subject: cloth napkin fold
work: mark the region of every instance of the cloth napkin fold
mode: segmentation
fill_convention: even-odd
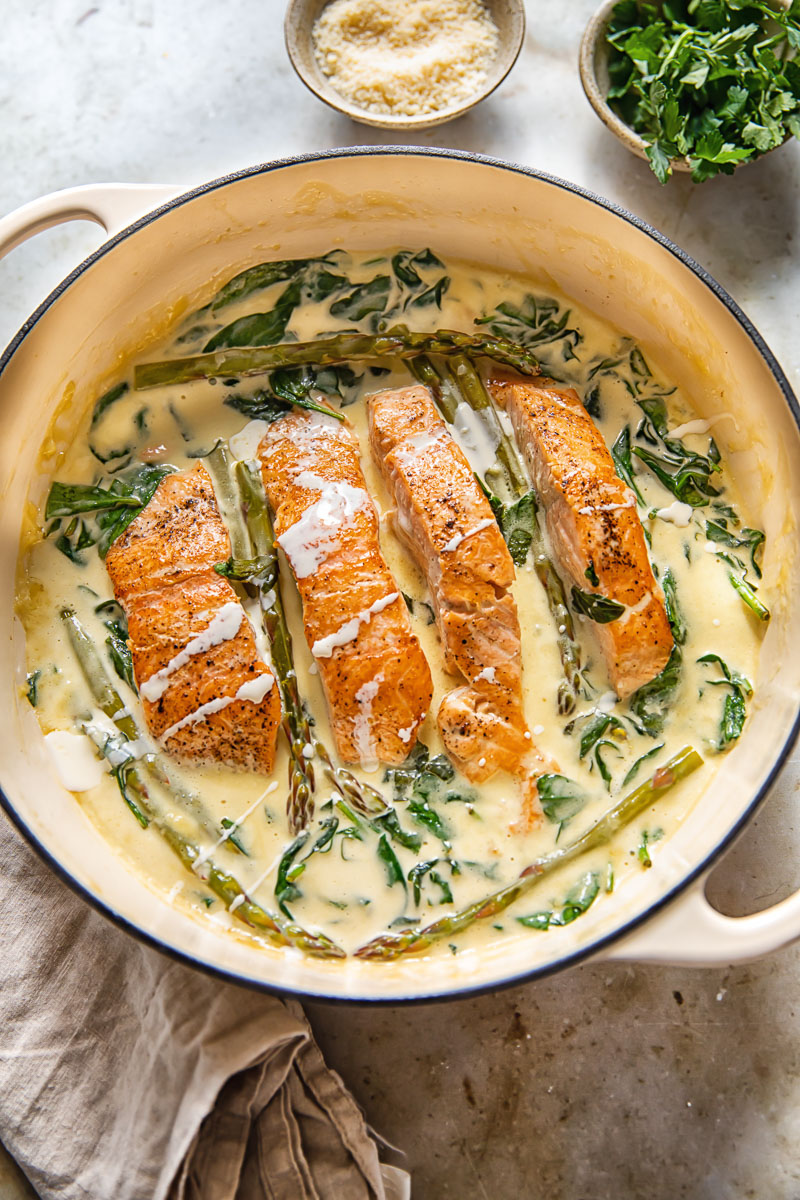
[[[0,1137],[44,1200],[369,1200],[385,1200],[410,1195],[406,1173],[382,1166],[362,1115],[339,1076],[326,1066],[299,1005],[226,985],[180,965],[134,940],[94,911],[51,873],[0,815]]]

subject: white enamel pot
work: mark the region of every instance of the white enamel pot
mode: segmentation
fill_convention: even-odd
[[[247,985],[323,998],[393,1002],[462,995],[526,980],[591,955],[697,965],[726,964],[770,952],[800,936],[800,892],[760,914],[733,920],[712,909],[704,897],[704,876],[762,800],[794,744],[800,705],[800,566],[793,514],[800,511],[800,410],[784,376],[760,336],[722,289],[673,244],[632,216],[568,183],[518,167],[453,151],[364,147],[259,166],[176,196],[176,190],[106,185],[69,189],[26,206],[0,221],[0,253],[56,222],[79,218],[98,220],[109,239],[53,292],[18,333],[0,362],[2,521],[0,606],[4,661],[0,674],[0,780],[4,810],[45,859],[91,903],[134,934],[191,964]],[[55,442],[74,433],[96,380],[111,371],[120,353],[141,345],[174,314],[253,261],[320,254],[332,247],[382,249],[398,245],[433,246],[440,255],[530,273],[637,337],[669,376],[689,390],[702,417],[724,409],[737,419],[720,424],[722,448],[743,488],[751,521],[767,530],[765,582],[771,590],[773,616],[764,640],[754,702],[744,734],[654,863],[568,928],[466,953],[387,964],[312,961],[243,943],[176,910],[131,873],[52,775],[35,715],[19,690],[25,674],[22,629],[14,614],[14,572],[24,504],[41,496],[48,481],[35,477],[38,448],[56,413]]]

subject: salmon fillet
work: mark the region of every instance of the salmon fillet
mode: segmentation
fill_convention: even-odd
[[[272,771],[281,712],[279,692],[270,669],[258,656],[253,629],[233,588],[212,567],[230,555],[230,542],[216,502],[210,477],[201,462],[190,470],[164,477],[152,498],[110,548],[105,562],[118,600],[126,611],[134,672],[149,732],[174,756],[191,762],[214,762],[267,774]]]
[[[527,729],[523,710],[519,621],[510,588],[515,576],[513,563],[495,518],[463,452],[449,434],[426,388],[417,385],[372,395],[367,399],[372,452],[395,499],[397,529],[428,579],[448,672],[462,675],[468,682],[444,696],[437,719],[446,750],[471,781],[482,782],[501,768],[525,778],[525,824],[529,824],[539,807],[534,780],[543,772],[557,768],[538,752]]]
[[[594,623],[594,632],[600,644],[612,686],[617,696],[624,699],[661,672],[674,646],[662,592],[653,574],[634,494],[617,476],[610,452],[575,391],[548,380],[529,381],[499,373],[488,383],[493,397],[508,413],[546,515],[546,524],[555,560],[568,579],[583,591],[602,595],[626,605],[626,613],[606,624]]]
[[[399,764],[407,757],[429,708],[432,692],[431,672],[411,625],[406,605],[380,550],[378,518],[360,466],[358,443],[349,426],[324,414],[297,410],[273,422],[259,447],[263,480],[274,513],[277,539],[291,566],[302,601],[305,635],[321,676],[339,757],[346,762]]]

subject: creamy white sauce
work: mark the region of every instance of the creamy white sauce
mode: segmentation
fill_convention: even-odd
[[[641,870],[634,852],[643,828],[662,827],[667,837],[652,847],[653,861],[722,758],[714,752],[725,689],[706,686],[716,669],[694,661],[702,654],[717,650],[735,670],[754,677],[760,633],[727,580],[728,567],[717,558],[718,545],[704,541],[703,509],[687,527],[665,518],[648,523],[655,566],[672,569],[688,631],[679,690],[662,735],[666,747],[640,768],[638,784],[685,743],[697,746],[708,766],[595,855],[567,868],[499,920],[457,938],[459,948],[498,938],[560,938],[560,932],[532,933],[517,926],[513,917],[557,904],[587,867],[603,872],[611,862],[621,892],[630,876]],[[337,837],[332,852],[308,858],[292,913],[307,928],[322,929],[349,952],[405,915],[426,922],[475,902],[514,879],[534,858],[552,849],[558,827],[545,821],[528,834],[511,833],[520,811],[518,782],[501,773],[476,788],[457,776],[447,788],[464,797],[460,803],[430,802],[450,831],[453,859],[480,864],[448,879],[455,903],[442,905],[436,887],[425,885],[419,909],[401,886],[387,887],[386,868],[376,854],[377,836],[367,829],[362,841]],[[107,632],[93,607],[112,593],[103,564],[91,550],[82,569],[69,562],[50,539],[35,545],[26,563],[26,585],[19,607],[27,632],[29,670],[42,669],[38,715],[44,730],[82,739],[99,784],[81,793],[81,807],[134,868],[172,900],[229,936],[259,938],[210,896],[200,875],[187,875],[154,830],[143,831],[121,801],[116,784],[78,728],[87,723],[100,750],[107,745],[114,726],[94,708],[66,643],[57,613],[65,601],[73,605],[104,655]],[[533,568],[518,571],[512,590],[520,614],[525,718],[541,750],[556,757],[561,772],[581,785],[591,799],[560,836],[559,846],[577,837],[620,797],[623,777],[634,761],[657,742],[632,733],[605,755],[614,777],[607,792],[589,755],[579,758],[582,724],[568,737],[554,697],[562,675],[554,623]],[[289,755],[280,735],[270,794],[264,798],[265,777],[217,767],[169,766],[172,774],[201,798],[215,825],[251,813],[239,830],[246,857],[211,835],[176,800],[170,809],[182,829],[223,869],[232,872],[248,895],[275,913],[275,872],[291,839],[285,814]],[[294,482],[319,494],[311,499],[328,506],[325,519],[288,533],[288,558],[294,547],[302,566],[322,562],[360,506],[374,503],[383,517],[393,505],[370,455],[364,397],[376,384],[365,370],[357,401],[344,409],[349,427],[324,414],[308,414],[296,441],[301,460]],[[147,446],[165,447],[161,457],[181,469],[194,464],[185,451],[204,452],[219,438],[234,439],[232,453],[251,459],[262,430],[224,403],[221,384],[198,383],[148,394]],[[520,304],[531,282],[512,277],[447,263],[452,283],[441,307],[415,311],[414,327],[470,329],[472,320],[501,302]],[[314,737],[330,749],[334,743],[321,680],[303,631],[300,603],[286,570],[282,590],[292,636],[299,690],[315,719]],[[349,441],[358,443],[367,489],[354,497],[337,496],[302,458],[320,439]],[[570,301],[571,319],[583,333],[576,360],[555,363],[566,384],[584,392],[590,364],[618,356],[620,334]],[[420,737],[434,755],[443,750],[434,721],[442,696],[461,682],[445,671],[437,631],[416,605],[411,621],[431,667],[435,693]],[[623,717],[627,710],[609,690],[591,620],[578,623],[591,692],[579,707],[584,723],[596,713]],[[347,768],[392,799],[390,787],[374,773],[379,676],[359,688],[356,730],[364,765]],[[424,583],[392,521],[382,524],[382,547],[399,590],[417,600],[427,598]],[[609,446],[627,422],[634,431],[640,414],[623,387],[602,390],[599,428]],[[442,858],[442,843],[399,802],[396,809],[402,826],[423,838],[419,854],[392,842],[405,877],[416,862]],[[57,474],[65,482],[85,483],[97,477],[98,465],[86,446],[87,417]],[[143,401],[133,390],[110,409],[103,429],[104,445],[124,445]],[[321,303],[297,310],[288,331],[301,340],[341,327]],[[672,498],[643,464],[635,465],[646,512],[678,512]],[[688,398],[677,392],[666,402],[674,434],[696,421]],[[224,321],[272,306],[285,284],[226,309]],[[109,749],[109,760],[152,755],[153,745],[144,737]],[[474,448],[450,425],[475,470],[488,466],[485,429]],[[317,760],[317,819],[340,812],[322,808],[332,793]],[[114,677],[125,707],[144,730],[140,699]],[[724,501],[735,505],[744,524],[758,525],[758,516],[744,510],[726,474]],[[244,698],[257,702],[273,684],[271,675],[249,682]],[[391,266],[348,264],[344,272],[357,282]],[[395,363],[380,388],[409,385],[408,371]],[[259,628],[257,607],[249,603],[262,661],[269,663],[268,647]],[[396,513],[396,527],[414,537],[410,514]],[[98,393],[88,385],[76,401],[90,408]],[[416,730],[411,724],[397,734],[410,750]],[[170,406],[189,429],[190,442],[180,433]],[[214,712],[234,701],[234,696],[212,700]],[[488,679],[492,669],[476,664],[476,674]],[[451,959],[456,968],[466,960],[467,949]],[[500,412],[501,426],[509,433],[508,416]]]
[[[233,456],[239,461],[248,461],[257,459],[259,445],[270,428],[270,424],[263,420],[252,420],[246,424],[241,431],[230,438],[228,443]]]
[[[636,499],[632,492],[628,492],[627,498],[624,503],[610,502],[598,503],[582,507],[576,510],[583,515],[592,515],[596,512],[609,512],[632,508],[636,508]]]
[[[45,735],[45,743],[52,762],[61,783],[68,790],[76,792],[87,791],[99,785],[105,772],[103,766],[94,753],[90,742],[83,736],[58,729]]]
[[[695,419],[688,421],[669,430],[668,437],[674,439],[681,439],[690,435],[701,435],[706,433],[718,423],[726,419],[731,420],[738,429],[735,419],[731,413],[722,413],[708,419]]]
[[[669,505],[656,510],[656,516],[663,521],[670,522],[680,528],[687,528],[690,524],[694,510],[692,506],[676,499]]]
[[[229,841],[230,837],[236,833],[253,813],[262,805],[268,796],[278,789],[277,782],[272,782],[262,793],[241,815],[226,826],[223,833],[215,843],[198,857],[192,865],[192,870],[198,874],[200,869],[220,847]]]
[[[376,749],[371,727],[373,703],[378,693],[380,684],[383,680],[383,674],[379,673],[371,680],[363,684],[356,692],[355,698],[360,710],[356,718],[354,726],[354,743],[362,766],[365,770],[372,771],[377,769]]]
[[[469,459],[474,469],[481,477],[496,466],[496,452],[500,438],[491,433],[482,419],[465,401],[458,403],[450,431],[455,439]]]
[[[626,610],[618,619],[620,623],[624,623],[631,618],[638,615],[646,609],[652,600],[652,592],[647,590],[635,604],[626,606]]]

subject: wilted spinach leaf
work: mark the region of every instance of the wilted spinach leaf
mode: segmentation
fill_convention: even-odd
[[[503,508],[500,518],[500,526],[512,559],[517,566],[524,566],[534,536],[537,508],[535,493],[530,491],[514,503]]]
[[[302,892],[296,885],[296,880],[302,873],[305,866],[301,863],[295,864],[295,859],[308,840],[309,833],[306,829],[298,835],[286,850],[279,863],[274,891],[276,900],[282,912],[291,920],[294,919],[287,905],[302,897]]]
[[[522,344],[527,348],[560,345],[562,360],[568,360],[575,357],[575,347],[583,340],[579,330],[568,325],[570,310],[562,310],[558,301],[548,297],[538,297],[530,293],[525,296],[521,305],[516,306],[504,301],[489,315],[476,320],[477,325],[487,325],[492,334]]]
[[[297,259],[263,263],[246,269],[235,276],[216,294],[209,307],[213,313],[230,304],[241,300],[256,291],[265,289],[276,283],[291,279],[312,267],[324,269],[337,264],[337,259],[341,257],[341,251],[334,251],[320,259]]]
[[[390,887],[398,882],[407,891],[406,880],[396,855],[386,836],[382,834],[379,839],[377,852],[386,869],[387,881]]]
[[[394,274],[400,284],[411,289],[420,289],[425,286],[424,281],[420,275],[418,270],[444,269],[444,263],[429,249],[417,252],[403,250],[394,255],[391,261]]]
[[[752,695],[752,685],[748,679],[730,668],[720,656],[711,652],[697,659],[698,662],[715,663],[719,666],[724,678],[720,680],[709,680],[715,686],[729,686],[731,690],[725,697],[720,725],[718,750],[723,751],[741,735],[746,716],[746,699]]]
[[[682,654],[680,648],[676,643],[672,649],[669,660],[660,674],[637,690],[631,697],[629,702],[631,711],[636,715],[647,733],[654,737],[661,732],[668,710],[680,681],[682,665]]]
[[[527,916],[516,918],[519,923],[527,927],[544,931],[550,928],[568,925],[588,910],[598,895],[600,887],[600,874],[590,870],[582,876],[568,894],[560,911],[542,911]]]
[[[571,593],[573,607],[575,611],[584,615],[599,624],[608,624],[618,619],[625,611],[625,606],[612,598],[606,597],[598,593],[590,593],[573,586]]]
[[[387,275],[378,275],[371,280],[357,285],[350,294],[334,302],[329,309],[332,315],[357,322],[374,313],[381,313],[385,311],[391,287],[391,278]]]
[[[685,643],[687,634],[685,622],[678,602],[676,582],[671,568],[666,568],[663,573],[661,581],[665,602],[665,608],[673,638],[677,644],[681,645]]]
[[[765,540],[765,535],[763,531],[746,527],[735,533],[727,528],[727,522],[723,519],[717,521],[706,521],[706,535],[709,540],[733,549],[744,548],[749,551],[752,567],[759,579],[762,573],[757,560],[757,553]]]
[[[32,707],[36,707],[38,703],[38,685],[41,674],[41,670],[38,669],[26,675],[26,684],[25,693],[28,700]]]
[[[560,774],[551,773],[540,776],[537,782],[537,789],[542,809],[547,819],[562,826],[580,812],[587,802],[588,797],[578,783]]]
[[[106,644],[112,664],[118,676],[136,692],[136,688],[131,652],[128,643],[128,629],[126,617],[120,605],[115,601],[106,601],[97,606],[94,611],[102,620],[109,633]]]
[[[52,484],[45,510],[46,520],[80,514],[93,514],[94,532],[84,523],[71,522],[56,542],[59,549],[78,563],[83,561],[78,555],[79,551],[96,543],[100,556],[104,558],[110,546],[151,499],[160,481],[176,469],[166,464],[136,464],[117,475],[110,486],[65,484],[56,481]]]

